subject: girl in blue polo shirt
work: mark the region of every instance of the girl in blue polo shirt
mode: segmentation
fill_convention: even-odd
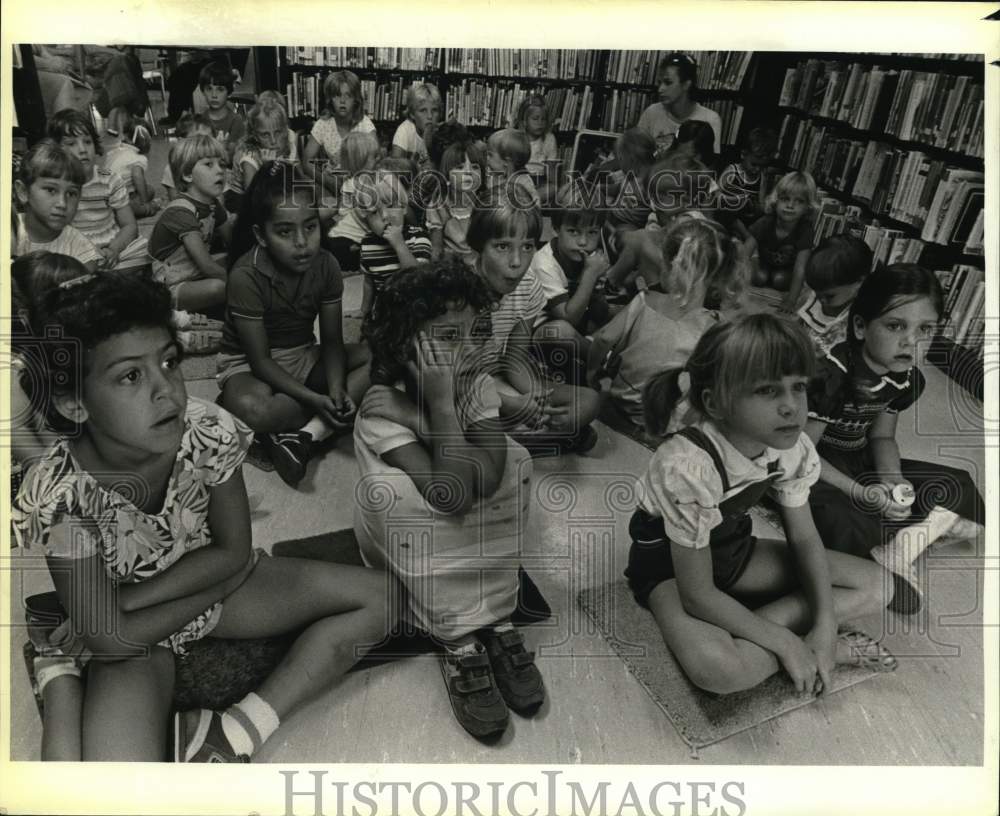
[[[358,401],[368,386],[368,354],[364,345],[344,342],[342,327],[343,283],[339,266],[332,255],[320,248],[320,220],[308,190],[294,188],[292,167],[280,162],[267,162],[261,167],[247,191],[234,232],[226,294],[226,317],[217,377],[222,391],[222,405],[247,423],[257,434],[283,480],[294,488],[304,475],[313,443],[352,427]],[[313,326],[319,316],[320,342],[316,342]]]

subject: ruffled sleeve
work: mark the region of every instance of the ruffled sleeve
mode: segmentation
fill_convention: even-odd
[[[224,483],[230,479],[242,464],[252,439],[252,432],[247,425],[219,406],[189,397],[187,413],[188,428],[186,432],[187,439],[181,443],[187,448],[186,454],[193,466],[194,476],[210,487]]]
[[[780,505],[788,507],[798,507],[807,503],[811,487],[818,481],[821,469],[821,463],[813,442],[806,434],[802,432],[796,445],[789,449],[781,451],[778,461],[779,477],[774,481],[769,489],[770,496]]]
[[[718,507],[723,493],[720,477],[709,455],[682,438],[674,436],[658,448],[638,486],[640,504],[649,513],[662,517],[665,532],[672,542],[695,549],[709,546],[711,531],[723,521]]]

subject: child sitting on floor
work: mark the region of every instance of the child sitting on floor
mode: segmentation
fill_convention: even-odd
[[[425,132],[428,127],[436,124],[441,114],[441,98],[440,93],[434,84],[421,82],[415,84],[408,89],[406,97],[407,118],[398,126],[393,137],[391,151],[391,157],[411,160],[419,170],[430,170],[430,162],[425,141]]]
[[[445,645],[441,668],[456,719],[471,734],[480,738],[502,733],[509,723],[508,707],[529,717],[543,704],[545,693],[543,680],[510,617],[517,603],[519,554],[529,507],[527,487],[533,469],[527,452],[498,428],[499,398],[492,378],[482,369],[480,324],[488,319],[492,298],[480,278],[457,258],[400,271],[384,288],[363,331],[371,346],[373,386],[365,396],[355,428],[355,450],[361,473],[354,528],[366,563],[387,569],[403,583],[415,622]],[[429,512],[435,519],[430,539],[425,536],[423,521],[410,537],[401,518],[422,518]],[[364,494],[389,486],[398,497],[391,507],[365,500]]]
[[[15,214],[12,239],[12,255],[16,257],[40,250],[67,255],[82,263],[89,271],[94,271],[103,257],[92,243],[71,225],[79,203],[80,191],[86,178],[84,168],[77,158],[50,139],[39,141],[23,158],[13,186],[16,199],[23,211]]]
[[[499,304],[491,315],[491,333],[484,346],[485,361],[497,378],[501,401],[500,415],[505,428],[514,430],[517,440],[534,452],[587,452],[597,443],[597,435],[591,425],[599,410],[600,394],[584,384],[585,371],[560,372],[559,379],[544,365],[545,350],[538,347],[546,338],[546,299],[541,285],[529,268],[541,230],[541,216],[536,208],[520,209],[507,199],[488,199],[474,211],[470,220],[468,240],[474,255],[475,270]],[[585,356],[580,360],[572,356],[564,363],[568,369],[584,369]],[[558,327],[552,339],[561,339]]]
[[[225,241],[227,216],[221,201],[225,178],[225,150],[221,143],[209,136],[196,135],[177,142],[171,148],[169,158],[173,176],[178,186],[179,195],[166,206],[155,223],[149,242],[154,277],[169,286],[176,309],[201,312],[218,309],[225,303],[226,271],[221,262],[224,255],[213,252],[213,241]]]
[[[206,114],[202,113],[196,114],[185,112],[178,120],[174,129],[176,136],[172,141],[171,150],[176,142],[190,136],[201,135],[214,138],[212,126]],[[168,200],[172,200],[179,195],[168,159],[160,179]]]
[[[127,187],[121,177],[101,167],[98,160],[100,144],[91,119],[80,111],[70,109],[58,112],[48,121],[47,130],[49,136],[78,158],[83,166],[87,179],[82,187],[73,226],[94,244],[103,257],[98,266],[107,269],[138,269],[149,265],[147,238],[138,236],[138,227],[129,200]]]
[[[518,206],[523,208],[540,206],[540,200],[532,179],[525,169],[530,155],[530,142],[525,133],[512,127],[493,132],[487,140],[486,159],[488,190],[502,194]]]
[[[555,136],[552,131],[552,118],[542,96],[532,95],[525,98],[519,107],[513,126],[523,132],[529,137],[530,155],[525,167],[543,205],[547,205],[560,187],[560,164]]]
[[[378,293],[397,271],[430,260],[431,250],[430,239],[424,229],[405,223],[409,200],[405,180],[410,174],[412,166],[410,160],[389,158],[381,161],[376,172],[375,191],[378,207],[366,216],[367,232],[360,245],[360,265],[364,277],[362,306],[358,316],[367,317]]]
[[[261,101],[257,103],[247,114],[247,134],[235,145],[232,164],[224,197],[225,206],[230,213],[238,213],[244,193],[264,161],[279,160],[292,164],[292,142],[289,138],[288,122],[284,107],[274,102]]]
[[[706,218],[712,214],[710,207],[713,198],[710,193],[711,175],[700,162],[684,154],[676,154],[659,161],[650,172],[648,183],[648,198],[657,222],[655,227],[621,233],[620,254],[607,273],[608,284],[615,288],[623,288],[630,292],[635,291],[637,278],[641,277],[647,282],[660,280],[663,264],[663,242],[668,228],[675,220],[683,217]]]
[[[747,282],[748,270],[736,243],[722,226],[712,221],[688,218],[675,221],[667,230],[663,247],[663,267],[659,282],[661,291],[640,291],[628,306],[617,314],[613,320],[594,334],[588,364],[592,382],[608,376],[611,407],[638,431],[643,425],[642,394],[646,384],[652,377],[669,368],[683,367],[701,336],[719,320],[719,309],[738,300]],[[654,429],[658,441],[666,432],[676,430],[676,422],[665,416],[666,423]]]
[[[753,263],[752,282],[754,286],[769,287],[785,293],[780,307],[782,311],[794,313],[798,306],[807,264],[813,245],[814,215],[818,207],[816,183],[809,173],[792,171],[781,178],[767,199],[764,215],[751,225],[746,250]]]
[[[808,432],[822,458],[821,476],[810,497],[814,518],[828,548],[862,557],[870,556],[898,576],[891,610],[911,615],[921,609],[923,588],[915,562],[927,546],[941,538],[967,539],[982,535],[985,513],[982,497],[967,472],[940,464],[902,458],[896,439],[897,415],[920,399],[925,382],[918,366],[924,347],[934,337],[943,309],[943,294],[934,272],[912,264],[895,264],[869,274],[858,290],[847,319],[847,339],[826,353],[810,391]],[[894,534],[893,541],[885,543],[889,532]]]
[[[360,251],[362,239],[371,231],[367,223],[370,215],[377,210],[377,195],[375,191],[374,171],[381,156],[381,148],[374,133],[350,132],[344,138],[341,146],[340,165],[346,175],[342,185],[339,212],[336,220],[323,241],[324,248],[334,256],[343,271],[353,272],[360,269]]]
[[[552,318],[566,322],[576,333],[579,340],[608,321],[611,313],[598,284],[610,266],[602,247],[602,228],[606,212],[589,200],[589,190],[581,181],[565,185],[554,198],[556,206],[551,217],[555,236],[534,254],[529,268],[542,286],[546,299],[546,309]]]
[[[39,656],[31,661],[41,696],[64,717],[46,722],[61,733],[46,736],[48,757],[68,761],[163,761],[168,755],[167,732],[173,706],[175,658],[201,638],[260,638],[301,631],[285,658],[257,690],[223,712],[196,710],[174,714],[174,761],[248,761],[294,709],[325,690],[390,629],[385,577],[366,569],[322,561],[269,557],[252,549],[248,501],[241,470],[250,436],[248,428],[218,406],[187,396],[172,322],[169,291],[146,276],[111,272],[63,280],[46,299],[41,325],[59,327],[61,342],[50,341],[45,348],[47,412],[71,428],[30,470],[12,509],[17,543],[44,553],[66,621],[38,641]]]
[[[816,362],[808,339],[798,326],[770,314],[755,314],[713,326],[700,338],[684,368],[673,368],[648,383],[644,397],[646,414],[656,426],[672,414],[680,395],[679,378],[684,371],[690,379],[691,402],[703,418],[660,444],[638,486],[638,504],[628,528],[632,541],[626,575],[637,602],[651,611],[667,645],[694,686],[719,695],[752,688],[782,669],[800,695],[828,692],[835,664],[861,664],[879,671],[894,671],[897,661],[866,634],[839,626],[846,620],[877,612],[884,606],[882,573],[860,558],[826,551],[808,507],[809,490],[820,475],[819,457],[805,433],[807,384]],[[754,538],[748,510],[766,494],[778,504],[787,541]],[[773,599],[760,606],[762,596]]]
[[[466,240],[472,210],[483,182],[483,157],[470,133],[463,125],[449,120],[437,128],[428,147],[430,160],[437,173],[425,174],[426,182],[418,189],[421,207],[426,210],[426,228],[431,240],[433,260],[439,260],[445,252],[469,259],[472,251]]]
[[[863,240],[847,234],[827,237],[810,256],[805,273],[805,281],[809,289],[806,300],[798,311],[798,318],[809,334],[821,359],[832,347],[846,340],[848,313],[860,286],[871,270],[873,262],[873,251]]]
[[[344,343],[342,325],[343,281],[335,258],[320,247],[320,223],[310,188],[295,185],[293,168],[281,162],[265,162],[248,189],[235,229],[231,253],[234,257],[226,291],[227,307],[217,379],[222,392],[221,404],[244,421],[259,435],[281,478],[295,488],[304,476],[314,443],[352,427],[357,405],[368,384],[367,351],[363,344]],[[320,343],[315,340],[314,323],[319,319]]]
[[[205,98],[207,105],[205,113],[212,129],[212,135],[225,146],[227,160],[232,160],[236,144],[243,138],[246,132],[246,126],[242,117],[228,100],[234,89],[234,76],[231,68],[223,62],[210,62],[204,66],[200,72],[198,86]]]
[[[750,238],[749,228],[765,211],[764,170],[773,159],[777,146],[777,137],[773,130],[762,128],[753,128],[747,135],[740,149],[740,160],[725,167],[719,177],[720,198],[719,209],[719,220],[745,242]]]
[[[121,177],[125,183],[133,213],[138,219],[154,215],[161,207],[161,203],[155,196],[155,191],[146,176],[151,139],[149,132],[141,122],[124,108],[112,109],[109,115],[107,132],[108,140],[104,156],[104,169]]]

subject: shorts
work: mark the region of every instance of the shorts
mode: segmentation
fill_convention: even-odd
[[[288,348],[272,348],[270,352],[271,359],[298,382],[304,384],[315,366],[319,363],[321,356],[321,348],[316,342]],[[217,364],[217,384],[221,389],[229,378],[236,374],[242,373],[253,374],[252,370],[246,356],[241,353],[219,353]]]
[[[661,518],[652,516],[640,508],[635,511],[629,525],[629,533],[632,540],[627,567],[624,574],[637,603],[644,608],[649,608],[648,600],[653,589],[661,583],[675,577],[671,554],[671,543],[665,532]],[[733,534],[723,540],[711,539],[711,552],[714,583],[719,590],[728,591],[739,579],[745,571],[755,549],[756,539],[751,533],[752,521],[748,515],[744,515],[737,524]]]

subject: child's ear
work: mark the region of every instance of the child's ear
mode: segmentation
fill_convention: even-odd
[[[21,179],[14,179],[14,190],[19,204],[23,206],[27,203],[29,195],[28,188]]]
[[[266,249],[267,245],[266,239],[262,229],[259,225],[255,224],[251,226],[253,234],[259,246]]]
[[[89,415],[79,395],[68,394],[57,394],[53,395],[53,403],[58,413],[65,418],[77,424],[81,424],[87,420]]]
[[[863,319],[860,315],[855,315],[853,319],[853,324],[851,328],[856,340],[863,341],[865,338],[865,323]]]

